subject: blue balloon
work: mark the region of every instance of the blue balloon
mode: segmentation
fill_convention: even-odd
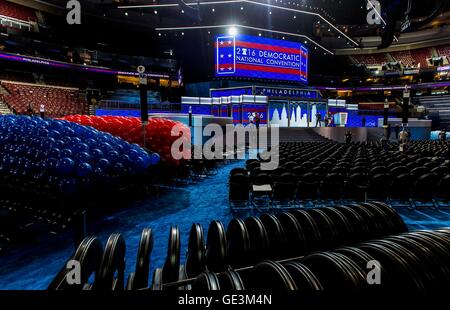
[[[106,158],[102,158],[97,162],[97,166],[103,170],[103,171],[107,171],[108,170],[110,166],[110,162]]]
[[[61,137],[61,133],[59,131],[55,130],[51,130],[48,135],[48,136],[53,138],[56,139],[60,139]]]
[[[160,155],[156,153],[152,153],[150,156],[150,159],[151,165],[157,165],[160,161],[161,160]]]
[[[76,174],[80,177],[85,177],[89,176],[93,173],[93,169],[91,165],[85,162],[83,162],[78,165],[76,169]]]
[[[89,146],[87,144],[83,143],[77,143],[74,147],[75,152],[79,153],[80,152],[89,152]]]
[[[56,158],[48,158],[44,161],[46,164],[47,173],[48,172],[53,172],[51,173],[57,172],[57,167],[58,159]]]
[[[85,190],[93,188],[95,182],[105,182],[112,186],[119,184],[120,178],[126,175],[142,172],[151,165],[160,162],[159,154],[149,154],[138,145],[129,143],[108,133],[101,132],[91,127],[86,127],[69,121],[10,115],[0,117],[0,171],[2,175],[15,177],[20,183],[35,180],[37,190],[61,191],[65,193],[74,193],[79,190]],[[40,186],[48,183],[49,187]]]
[[[145,169],[146,167],[145,168],[145,163],[142,157],[139,157],[134,161],[134,165],[137,171],[141,171]]]
[[[125,154],[124,155],[123,154],[119,160],[120,164],[121,163],[126,167],[130,165],[130,161],[131,161],[129,156]]]
[[[47,154],[52,157],[59,158],[61,155],[61,150],[57,148],[53,148],[49,150]]]
[[[99,159],[104,157],[104,152],[99,149],[93,149],[91,152],[92,157],[96,159]]]
[[[112,162],[116,162],[119,157],[119,153],[116,151],[109,151],[107,154],[106,158],[110,161]]]
[[[122,163],[118,162],[116,162],[113,167],[114,174],[115,173],[120,174],[125,172],[125,167]]]
[[[57,171],[62,174],[68,175],[72,173],[74,169],[75,165],[75,163],[71,158],[65,157],[58,160],[56,167]]]
[[[91,138],[87,139],[85,143],[91,148],[96,148],[97,146],[97,141]]]
[[[60,155],[62,157],[66,157],[71,158],[73,155],[73,153],[71,149],[66,148],[66,149],[61,150]]]
[[[54,148],[57,148],[61,150],[62,149],[65,147],[65,142],[62,140],[56,140],[54,144],[53,143]]]
[[[107,142],[104,142],[100,144],[100,149],[104,152],[106,153],[113,150],[112,146]]]
[[[76,145],[79,143],[82,143],[82,139],[78,137],[70,137],[70,141],[71,145],[75,146]]]
[[[41,128],[38,132],[38,134],[37,135],[41,137],[47,137],[49,133],[49,131],[47,129],[43,128]]]
[[[53,138],[49,137],[45,139],[41,142],[41,147],[46,150],[50,149],[52,147],[56,140]]]
[[[135,161],[139,156],[140,158],[140,155],[138,151],[134,149],[133,149],[129,151],[128,154],[128,155],[132,161]]]
[[[79,152],[81,153],[76,154],[76,159],[80,162],[89,162],[91,159],[92,158],[90,154],[86,152]]]

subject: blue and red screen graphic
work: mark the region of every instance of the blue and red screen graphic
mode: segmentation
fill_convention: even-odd
[[[215,46],[215,73],[216,77],[244,77],[281,80],[301,82],[306,84],[308,80],[308,50],[301,43],[295,42],[243,35],[229,36],[231,35],[222,35],[216,37]]]

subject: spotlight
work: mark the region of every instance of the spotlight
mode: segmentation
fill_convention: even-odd
[[[235,27],[230,27],[228,31],[228,34],[232,36],[236,36],[238,33],[238,29]]]
[[[128,16],[128,12],[126,10],[124,14],[126,15],[124,16]]]
[[[156,11],[155,9],[154,14],[157,15],[158,13],[157,9]]]

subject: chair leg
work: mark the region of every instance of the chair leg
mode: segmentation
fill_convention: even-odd
[[[441,209],[440,208],[439,204],[434,197],[433,199],[432,197],[433,208],[437,210]]]

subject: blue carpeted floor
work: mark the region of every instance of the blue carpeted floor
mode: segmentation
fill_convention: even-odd
[[[133,271],[136,259],[137,248],[141,231],[146,227],[152,228],[154,232],[154,247],[151,259],[151,269],[162,266],[166,255],[169,229],[171,225],[178,225],[181,232],[181,247],[182,263],[187,249],[188,235],[192,223],[199,223],[204,226],[205,232],[211,220],[220,220],[226,225],[232,216],[228,207],[228,189],[227,184],[229,172],[232,168],[242,166],[242,162],[236,162],[220,168],[218,175],[206,179],[196,184],[173,190],[169,193],[142,201],[136,202],[122,211],[97,221],[89,224],[89,233],[98,236],[105,243],[110,234],[116,232],[122,233],[127,242],[126,269],[127,274]],[[51,280],[74,250],[72,238],[69,232],[52,237],[49,241],[34,245],[26,245],[16,249],[12,249],[0,258],[0,289],[45,289]],[[450,209],[442,210],[423,209],[416,211],[403,208],[399,210],[411,230],[420,229],[430,229],[450,226]]]

